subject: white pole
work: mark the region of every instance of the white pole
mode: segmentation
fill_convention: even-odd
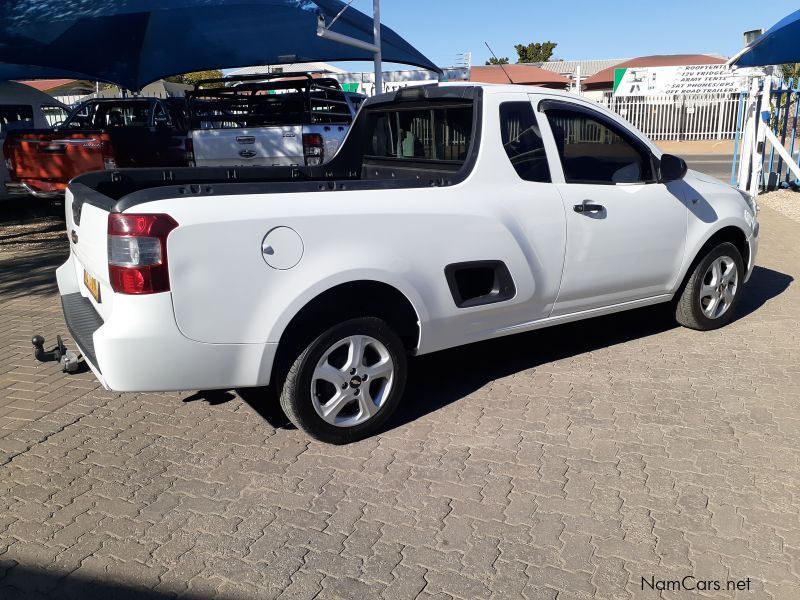
[[[750,179],[755,144],[756,126],[758,117],[759,91],[758,79],[754,77],[750,83],[750,88],[747,100],[744,107],[743,129],[741,139],[741,150],[737,183],[738,188],[745,191],[749,190],[748,180]]]
[[[754,132],[752,156],[751,178],[749,192],[754,198],[757,194],[763,180],[763,167],[766,136],[766,130],[769,126],[764,121],[762,117],[764,112],[769,112],[772,84],[772,77],[766,77],[763,86],[760,101],[757,105],[754,117]]]
[[[374,63],[375,77],[376,93],[382,93],[383,86],[382,77],[382,63],[381,40],[380,9],[380,0],[373,0],[374,36],[374,44],[377,48],[375,54]]]
[[[582,93],[581,90],[581,65],[577,63],[575,75],[575,79],[576,93],[580,95]]]

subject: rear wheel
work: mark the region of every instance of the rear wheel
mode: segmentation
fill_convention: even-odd
[[[371,317],[360,317],[331,327],[301,349],[287,371],[280,394],[280,403],[289,420],[313,438],[325,442],[337,444],[350,442],[370,435],[383,426],[397,407],[403,394],[407,373],[407,361],[404,347],[399,337],[383,320]]]
[[[740,252],[733,244],[726,242],[713,248],[696,266],[678,299],[676,306],[676,319],[681,325],[698,330],[712,330],[728,324],[733,318],[735,308],[741,294],[744,275],[743,261]]]

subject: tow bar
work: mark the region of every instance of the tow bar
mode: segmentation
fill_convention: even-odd
[[[61,363],[62,371],[68,373],[73,373],[78,371],[80,355],[66,348],[60,336],[57,336],[57,344],[51,351],[44,351],[45,338],[40,335],[34,335],[31,341],[34,348],[34,358],[41,362],[49,362],[53,361]]]

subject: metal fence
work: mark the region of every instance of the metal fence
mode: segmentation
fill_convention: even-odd
[[[789,79],[788,81],[778,81],[771,87],[768,108],[769,117],[768,122],[769,127],[795,162],[800,161],[800,129],[797,124],[800,113],[800,80]],[[774,189],[778,187],[800,186],[800,180],[794,176],[789,168],[770,144],[768,150],[763,153],[762,175],[763,179],[759,182],[760,189]],[[745,131],[744,114],[747,109],[747,94],[744,92],[738,122],[738,128],[734,144],[734,153],[730,178],[731,184],[736,184],[740,156],[745,153],[743,148]],[[759,82],[759,96],[763,95],[764,81]]]
[[[737,129],[737,116],[740,104],[740,94],[636,96],[615,97],[609,93],[604,96],[600,103],[629,121],[653,140],[690,140],[733,139]]]
[[[798,113],[800,109],[800,81],[789,80],[781,82],[777,88],[771,91],[770,106],[771,111],[770,126],[773,132],[796,162],[800,159],[800,144],[797,139],[798,131]],[[770,188],[779,186],[783,183],[788,184],[792,183],[796,185],[799,183],[784,162],[776,153],[773,147],[765,155],[765,162],[763,172],[768,175],[765,185]]]

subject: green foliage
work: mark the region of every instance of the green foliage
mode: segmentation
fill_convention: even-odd
[[[515,45],[514,47],[518,55],[518,63],[532,63],[545,62],[550,59],[558,43],[547,41],[542,43],[531,43],[527,45],[519,44]]]
[[[509,60],[508,57],[502,57],[498,58],[492,57],[487,60],[485,64],[488,65],[502,65],[509,64]]]
[[[780,65],[780,69],[784,80],[793,79],[796,85],[800,77],[800,63],[788,63]]]
[[[189,85],[193,85],[198,81],[205,79],[211,79],[224,77],[222,71],[218,70],[205,70],[203,71],[193,72],[175,76],[165,78],[165,80],[174,83],[179,83]],[[210,87],[223,87],[223,83],[220,83]]]

